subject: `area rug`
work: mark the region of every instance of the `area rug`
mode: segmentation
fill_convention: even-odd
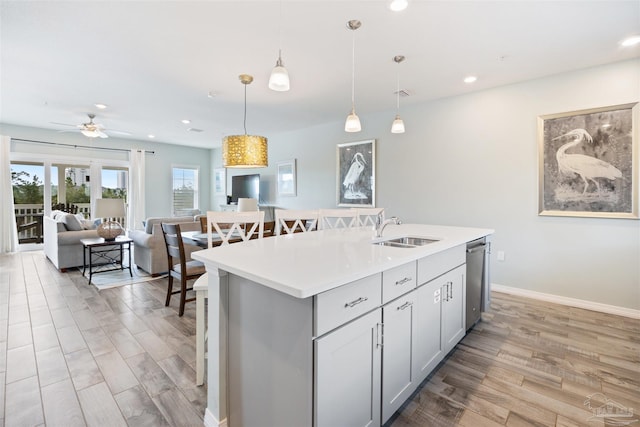
[[[94,273],[92,279],[92,285],[96,286],[98,290],[102,290],[122,286],[150,281],[166,277],[167,274],[153,277],[144,271],[133,266],[131,270],[133,277],[129,274],[129,269],[111,271],[107,272]],[[88,280],[89,278],[89,273],[88,269],[83,276]],[[82,268],[79,269],[82,273]]]

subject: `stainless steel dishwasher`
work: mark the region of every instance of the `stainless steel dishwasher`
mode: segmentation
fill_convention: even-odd
[[[485,237],[467,243],[466,254],[466,330],[472,328],[479,319],[489,300],[489,292],[488,285],[489,281],[488,266],[488,256],[490,244]]]

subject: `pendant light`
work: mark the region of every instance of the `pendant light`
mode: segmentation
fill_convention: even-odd
[[[355,30],[361,27],[361,22],[357,20],[350,20],[347,24],[348,28],[353,31],[352,44],[352,90],[351,95],[352,107],[351,111],[346,120],[345,125],[345,132],[357,132],[361,131],[361,126],[359,118],[355,112]]]
[[[238,77],[244,86],[244,135],[231,135],[223,138],[222,153],[224,167],[235,168],[255,168],[268,166],[268,155],[267,138],[262,136],[252,135],[248,135],[246,129],[246,97],[247,85],[253,81],[252,75],[242,74]]]
[[[288,72],[284,66],[282,60],[281,56],[282,34],[282,0],[280,3],[280,13],[279,36],[279,52],[277,61],[275,66],[272,71],[270,76],[268,85],[269,89],[276,91],[288,91],[290,88],[290,82]]]
[[[399,73],[399,68],[397,74],[397,89],[396,94],[397,98],[396,109],[396,115],[394,120],[392,124],[391,131],[393,133],[405,133],[405,128],[403,120],[400,118],[399,111],[400,102],[399,100],[400,96]],[[405,60],[405,57],[401,55],[396,55],[393,59],[398,65]]]

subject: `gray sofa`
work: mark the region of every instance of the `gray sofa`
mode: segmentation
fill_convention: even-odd
[[[75,215],[57,211],[53,211],[51,216],[43,216],[44,238],[44,251],[46,256],[58,269],[62,271],[72,267],[83,266],[83,247],[79,240],[87,238],[99,238],[93,222],[85,220],[81,220]]]
[[[199,231],[201,228],[199,216],[186,216],[184,217],[153,217],[145,220],[145,230],[128,230],[128,236],[134,241],[134,265],[152,275],[158,275],[168,271],[166,248],[161,228],[161,223],[179,223],[182,231]],[[201,248],[192,245],[184,245],[188,254]]]

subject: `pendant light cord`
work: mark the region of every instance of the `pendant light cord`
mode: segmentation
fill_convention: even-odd
[[[399,88],[399,68],[398,68],[397,73],[397,92],[396,90],[397,98],[397,113],[399,113],[399,99],[400,95]],[[399,67],[400,63],[398,61],[398,67]]]
[[[352,44],[352,91],[351,95],[352,105],[352,111],[355,110],[355,31],[353,31]]]
[[[244,118],[243,122],[244,132],[246,136],[247,134],[246,125],[247,105],[247,84],[244,84]]]

